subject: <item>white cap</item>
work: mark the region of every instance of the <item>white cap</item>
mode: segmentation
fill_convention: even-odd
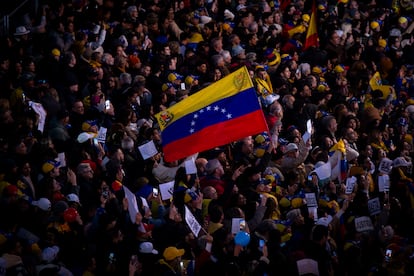
[[[47,247],[43,249],[42,254],[42,260],[47,262],[51,262],[55,260],[59,251],[59,247],[57,246],[53,246],[51,247]]]
[[[139,252],[141,253],[154,254],[158,254],[158,251],[153,248],[153,244],[150,242],[144,242],[140,244],[139,248]]]
[[[79,134],[77,138],[78,143],[83,143],[94,137],[95,136],[91,134],[86,132],[83,132]]]
[[[328,217],[323,217],[319,218],[316,222],[316,225],[322,225],[326,227],[328,227],[328,226],[331,222],[333,218],[332,217],[331,215],[326,216]]]
[[[69,203],[70,202],[75,202],[79,204],[80,204],[80,201],[78,195],[77,195],[73,193],[69,194],[66,197]]]
[[[37,201],[32,201],[32,205],[37,207],[44,211],[48,211],[51,210],[51,203],[49,199],[45,198],[41,198]]]

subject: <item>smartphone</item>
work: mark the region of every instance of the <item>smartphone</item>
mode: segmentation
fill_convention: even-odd
[[[386,262],[390,262],[390,261],[392,257],[392,251],[391,249],[387,249],[385,255],[385,260]]]
[[[308,181],[312,181],[313,179],[312,175],[308,175]]]
[[[182,261],[180,261],[180,267],[181,271],[184,271],[184,262]]]
[[[115,259],[114,253],[111,252],[109,255],[109,259],[108,257],[109,261],[109,263],[112,263],[110,264],[114,263]]]
[[[136,264],[138,260],[138,259],[137,255],[132,255],[131,258],[131,262],[132,264]]]
[[[240,230],[243,231],[244,231],[246,227],[246,223],[244,219],[240,219],[239,224]]]
[[[105,102],[105,108],[106,110],[110,109],[110,102],[111,101],[107,100]]]
[[[104,199],[108,199],[109,197],[109,191],[104,191],[103,190],[102,195]]]
[[[154,187],[152,191],[153,192],[153,196],[156,197],[158,196],[158,188],[156,188]]]
[[[96,138],[93,139],[94,146],[98,146],[98,139]]]
[[[263,251],[263,248],[265,244],[265,241],[262,239],[260,239],[259,242],[259,247],[260,251]]]

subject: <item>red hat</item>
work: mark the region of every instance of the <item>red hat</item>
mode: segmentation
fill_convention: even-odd
[[[67,222],[74,222],[79,214],[78,215],[78,211],[74,208],[70,207],[65,210],[63,214],[64,220]]]
[[[116,180],[112,183],[112,185],[111,186],[113,191],[116,192],[122,189],[122,185],[123,187],[122,183]]]

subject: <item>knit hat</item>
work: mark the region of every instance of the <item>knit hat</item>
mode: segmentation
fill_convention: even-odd
[[[232,56],[237,56],[241,54],[245,53],[244,47],[243,49],[240,45],[236,45],[238,46],[233,46],[232,49]]]

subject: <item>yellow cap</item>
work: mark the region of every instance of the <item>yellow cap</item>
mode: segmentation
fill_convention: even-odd
[[[387,44],[386,40],[383,39],[379,39],[378,44],[379,46],[384,48],[388,45]]]
[[[60,56],[61,54],[61,53],[58,49],[54,48],[51,52],[53,56]]]
[[[334,67],[334,71],[337,73],[341,73],[345,71],[344,67],[340,65],[338,65]]]
[[[400,17],[398,20],[398,21],[400,24],[404,24],[404,23],[408,22],[407,18],[405,17]]]
[[[370,24],[371,29],[377,29],[375,28],[379,27],[379,23],[376,21],[372,21]]]
[[[310,16],[307,14],[303,14],[302,16],[302,20],[306,22],[309,22],[310,20]]]

